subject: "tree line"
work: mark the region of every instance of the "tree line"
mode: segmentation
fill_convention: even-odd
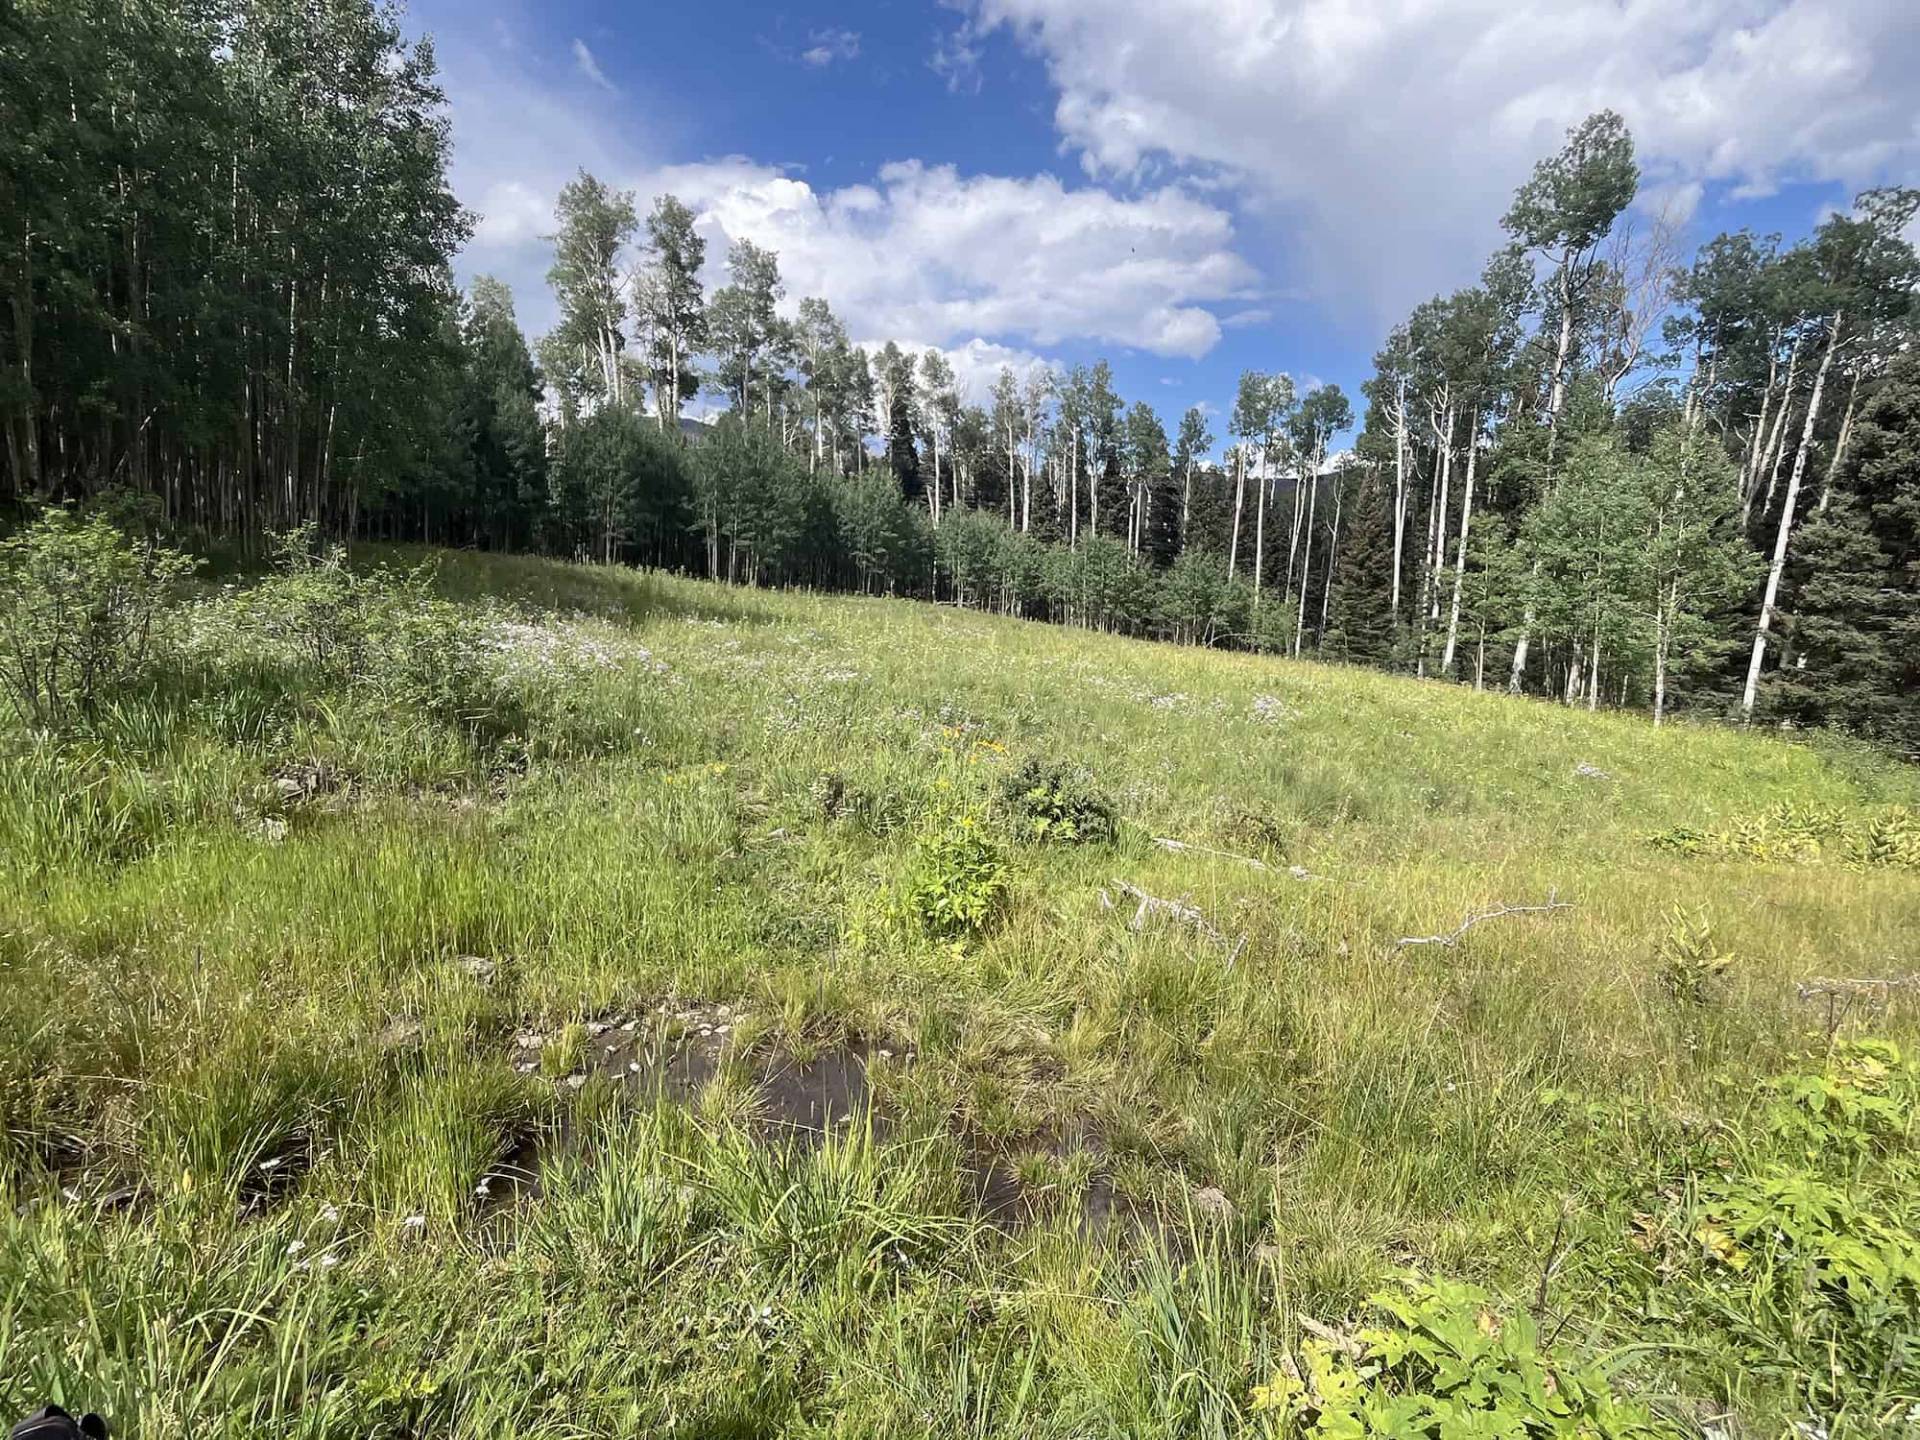
[[[1118,393],[1108,364],[1002,373],[974,404],[941,352],[856,344],[825,298],[788,298],[775,253],[738,238],[710,295],[699,217],[671,194],[648,207],[583,171],[559,196],[551,239],[557,324],[530,344],[506,286],[483,276],[459,294],[450,266],[471,225],[445,181],[450,137],[429,43],[411,43],[371,0],[302,7],[252,0],[148,6],[27,0],[0,18],[0,394],[7,503],[77,501],[122,488],[153,494],[175,527],[249,543],[307,518],[349,534],[670,566],[741,583],[799,584],[930,598],[1168,638],[1340,659],[1576,703],[1844,726],[1920,752],[1920,364],[1911,354],[1919,265],[1907,239],[1920,193],[1874,189],[1793,245],[1742,230],[1683,255],[1676,224],[1633,208],[1640,178],[1628,129],[1609,111],[1580,124],[1515,193],[1500,246],[1475,284],[1417,306],[1376,355],[1360,417],[1340,389],[1249,371],[1225,409],[1189,408],[1174,425]],[[719,419],[686,418],[704,396]]]

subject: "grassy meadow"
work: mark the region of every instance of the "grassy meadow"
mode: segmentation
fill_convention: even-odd
[[[163,673],[55,739],[8,724],[0,753],[0,1407],[64,1400],[140,1436],[1105,1436],[1898,1433],[1920,1413],[1920,1263],[1910,1125],[1912,1005],[1902,987],[1799,987],[1920,970],[1915,771],[1828,743],[1575,710],[1359,670],[1145,643],[915,603],[776,593],[533,559],[442,554],[413,647],[431,658],[441,620],[464,635],[446,705],[387,679],[379,643],[343,662],[248,600],[251,580],[200,584],[176,617]],[[411,566],[429,552],[368,551],[358,560]]]

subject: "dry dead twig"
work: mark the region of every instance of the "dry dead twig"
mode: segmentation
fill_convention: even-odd
[[[1231,860],[1264,872],[1270,871],[1272,867],[1257,858],[1186,842],[1173,837],[1152,837],[1152,842],[1155,846],[1177,853],[1190,853]]]
[[[1246,944],[1245,935],[1234,942],[1212,924],[1203,911],[1183,899],[1169,899],[1153,895],[1123,880],[1116,879],[1111,883],[1122,894],[1136,901],[1136,909],[1128,924],[1130,931],[1141,932],[1149,918],[1159,916],[1194,929],[1211,942],[1229,951],[1228,964],[1232,964]],[[1112,908],[1113,902],[1106,889],[1100,891],[1103,908]]]
[[[1521,914],[1545,913],[1576,908],[1571,902],[1562,902],[1557,899],[1557,891],[1551,890],[1545,903],[1530,905],[1501,905],[1487,911],[1469,912],[1454,931],[1443,934],[1401,937],[1395,944],[1395,950],[1412,946],[1435,944],[1450,948],[1456,946],[1473,927],[1485,921]]]

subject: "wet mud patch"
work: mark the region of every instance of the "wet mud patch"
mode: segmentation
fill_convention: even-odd
[[[749,1014],[723,1005],[661,1006],[642,1014],[592,1021],[547,1035],[529,1031],[516,1036],[511,1063],[519,1074],[543,1074],[564,1090],[580,1090],[594,1077],[615,1081],[640,1097],[693,1106],[711,1084],[724,1078],[739,1083],[745,1091],[745,1117],[760,1140],[817,1143],[828,1134],[871,1116],[877,1132],[888,1128],[889,1115],[875,1100],[868,1071],[879,1062],[913,1063],[912,1051],[861,1038],[802,1050],[747,1040],[758,1031]]]
[[[911,1067],[918,1057],[908,1045],[860,1037],[808,1048],[766,1043],[752,1014],[724,1005],[680,1004],[570,1025],[549,1033],[525,1030],[514,1038],[510,1061],[518,1074],[543,1076],[563,1092],[580,1090],[595,1079],[612,1082],[637,1099],[696,1107],[715,1082],[741,1087],[738,1114],[758,1141],[772,1145],[819,1146],[830,1134],[869,1124],[876,1138],[908,1138],[916,1131],[875,1085],[875,1071],[890,1066]],[[1056,1127],[1014,1139],[992,1138],[954,1114],[940,1127],[958,1152],[962,1202],[989,1226],[1010,1233],[1067,1213],[1080,1233],[1139,1232],[1148,1226],[1142,1212],[1114,1186],[1099,1139],[1085,1125]],[[500,1194],[523,1194],[537,1184],[538,1146],[535,1142],[512,1163],[530,1177],[515,1183],[504,1160],[481,1199],[496,1206]]]
[[[1089,1131],[1042,1131],[1016,1143],[994,1142],[976,1132],[963,1132],[964,1172],[971,1189],[973,1208],[983,1221],[1002,1231],[1014,1231],[1065,1214],[1080,1234],[1094,1238],[1116,1227],[1129,1234],[1145,1228],[1144,1216],[1113,1183],[1103,1146]]]
[[[303,1124],[285,1132],[268,1144],[239,1177],[236,1186],[237,1201],[243,1215],[259,1215],[277,1208],[293,1196],[304,1178],[326,1154],[318,1150],[313,1130]]]

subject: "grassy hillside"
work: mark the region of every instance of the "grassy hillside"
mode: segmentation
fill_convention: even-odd
[[[1913,775],[1858,752],[1561,708],[1350,670],[1138,643],[915,604],[775,594],[534,560],[444,555],[436,584],[458,609],[419,613],[462,639],[445,706],[374,646],[343,667],[303,642],[316,608],[248,607],[245,589],[209,590],[181,615],[167,675],[59,742],[10,733],[0,785],[0,1176],[0,1403],[64,1396],[158,1435],[1186,1435],[1338,1433],[1343,1404],[1462,1403],[1432,1346],[1572,1428],[1770,1434],[1811,1415],[1840,1433],[1880,1429],[1920,1396],[1902,1341],[1916,1304],[1905,1058],[1845,1042],[1911,1032],[1905,991],[1799,995],[1808,979],[1899,976],[1920,967]],[[1860,1211],[1803,1235],[1776,1173],[1832,1186]],[[1362,1358],[1348,1326],[1384,1323],[1379,1295],[1404,1307]],[[1881,1270],[1837,1274],[1840,1232]]]

